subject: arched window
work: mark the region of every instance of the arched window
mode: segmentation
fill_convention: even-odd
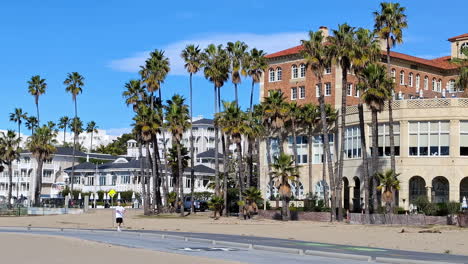
[[[275,71],[273,69],[269,69],[269,82],[274,82],[275,80]]]
[[[301,64],[300,67],[300,77],[303,78],[305,77],[306,69],[305,64]]]
[[[436,78],[433,78],[432,81],[432,90],[435,91],[436,91]]]
[[[441,92],[442,88],[442,81],[440,78],[437,83],[437,92]]]
[[[428,90],[428,80],[429,80],[428,76],[425,76],[424,81],[424,90]]]
[[[404,71],[401,71],[400,74],[400,85],[404,85],[404,77],[405,79],[404,75],[405,77]]]
[[[416,90],[419,90],[420,88],[420,76],[418,73],[416,76]]]
[[[282,80],[282,70],[279,66],[276,70],[276,77],[277,79],[275,80],[280,81]]]
[[[394,82],[395,82],[396,76],[396,70],[394,69],[392,69],[391,73],[393,81]]]
[[[411,87],[413,87],[413,73],[410,73],[408,77],[408,85]]]
[[[298,69],[296,65],[292,65],[292,78],[294,79],[298,78]]]

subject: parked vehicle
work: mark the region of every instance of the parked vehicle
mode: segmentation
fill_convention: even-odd
[[[194,200],[194,205],[195,211],[198,211],[203,212],[208,209],[208,204],[206,201],[200,200]],[[186,211],[190,211],[191,205],[191,197],[189,196],[185,197],[184,198],[184,210]]]

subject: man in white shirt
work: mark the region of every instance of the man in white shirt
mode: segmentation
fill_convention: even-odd
[[[121,230],[121,225],[123,222],[123,220],[125,212],[125,208],[121,206],[121,204],[119,201],[116,208],[115,207],[115,212],[116,222],[118,226],[117,227],[117,231],[120,232]]]

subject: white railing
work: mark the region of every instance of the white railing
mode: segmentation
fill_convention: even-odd
[[[434,98],[432,99],[417,99],[397,100],[393,101],[392,106],[394,110],[403,109],[417,109],[440,108],[450,108],[455,107],[468,108],[468,98]],[[349,115],[358,113],[357,106],[348,106],[346,111]],[[384,105],[384,109],[388,111],[388,101]],[[364,111],[369,111],[368,107],[364,107]]]

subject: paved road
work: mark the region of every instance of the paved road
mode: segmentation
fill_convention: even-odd
[[[272,261],[287,261],[283,263],[343,263],[343,260],[310,256],[305,256],[264,251],[233,248],[236,251],[213,251],[215,246],[206,244],[167,239],[162,240],[160,234],[172,235],[221,241],[225,241],[286,248],[293,248],[305,250],[313,250],[325,252],[370,256],[374,259],[378,257],[407,259],[456,263],[468,263],[468,257],[459,255],[439,254],[408,251],[379,248],[361,247],[333,244],[317,243],[308,241],[304,241],[247,236],[201,233],[176,232],[164,231],[142,230],[128,230],[118,233],[113,230],[105,229],[94,230],[88,229],[82,229],[78,230],[68,229],[64,232],[59,229],[49,229],[51,228],[39,229],[33,228],[29,231],[24,228],[0,228],[0,232],[27,232],[41,234],[62,235],[85,239],[129,247],[135,247],[167,252],[201,256],[252,263],[272,263]],[[362,263],[357,261],[346,260],[346,263]]]
[[[163,239],[159,236],[146,233],[142,235],[140,233],[124,231],[125,232],[119,232],[83,230],[70,230],[60,231],[60,229],[32,229],[28,231],[24,228],[0,228],[0,233],[4,232],[13,233],[21,233],[64,236],[129,247],[136,248],[141,248],[158,251],[188,255],[193,256],[200,256],[218,259],[236,261],[255,264],[288,263],[295,264],[317,263],[330,264],[344,263],[343,259],[327,258],[314,256],[280,253],[268,251],[243,249],[233,247],[219,246],[215,246],[203,243],[187,242],[182,240],[168,239]],[[355,264],[366,263],[360,261],[346,260],[346,263]]]
[[[279,247],[296,248],[306,250],[314,250],[339,253],[361,255],[370,256],[374,259],[377,257],[409,259],[432,261],[440,261],[456,263],[468,263],[468,256],[419,252],[399,250],[379,248],[363,247],[344,245],[320,243],[305,241],[260,237],[232,235],[219,234],[199,233],[177,232],[161,231],[140,230],[131,232],[141,232],[157,234],[166,234],[215,240],[227,241]]]

